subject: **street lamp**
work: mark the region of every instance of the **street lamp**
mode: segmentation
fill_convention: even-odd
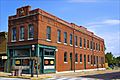
[[[31,77],[33,77],[35,75],[33,74],[33,69],[34,69],[34,63],[32,58],[30,54],[30,61],[31,61]],[[33,54],[33,52],[35,50],[35,45],[32,45],[32,54]],[[32,55],[32,56],[34,56]]]

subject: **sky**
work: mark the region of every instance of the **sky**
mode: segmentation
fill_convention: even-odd
[[[115,56],[120,56],[120,0],[0,0],[0,32],[5,31],[7,32],[8,30],[8,16],[17,14],[16,13],[16,9],[23,6],[30,5],[32,10],[33,9],[39,8],[48,12],[62,19],[71,23],[71,22],[77,24],[77,25],[86,27],[89,30],[93,32],[94,32],[94,34],[104,39],[106,48],[105,54],[107,52],[113,52],[111,53]]]

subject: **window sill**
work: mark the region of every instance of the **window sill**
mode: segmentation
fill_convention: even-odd
[[[70,46],[73,46],[71,43]]]
[[[84,49],[86,49],[85,47]]]
[[[82,64],[82,62],[79,63]]]
[[[64,43],[64,45],[67,45],[67,43]]]
[[[60,43],[62,42],[57,41],[57,43],[61,44]]]
[[[90,62],[87,63],[90,64]]]
[[[80,48],[82,48],[81,46]]]
[[[28,38],[28,40],[33,40],[33,38]]]
[[[75,64],[78,64],[78,62],[75,62]]]
[[[24,41],[24,39],[20,39],[19,41]]]
[[[66,64],[69,62],[64,62]]]
[[[12,40],[11,42],[16,42],[16,40]]]
[[[75,47],[79,47],[77,46],[75,45]]]
[[[47,39],[45,40],[50,42],[52,40],[49,39]]]

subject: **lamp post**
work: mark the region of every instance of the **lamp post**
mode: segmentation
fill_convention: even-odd
[[[31,77],[35,76],[34,75],[33,72],[34,66],[34,62],[30,54],[31,67]],[[32,52],[30,53],[35,54],[33,52],[35,49],[35,45],[32,45]],[[32,54],[32,56],[33,56],[33,55]]]

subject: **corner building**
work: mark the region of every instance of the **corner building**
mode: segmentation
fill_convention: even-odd
[[[22,73],[31,73],[31,69],[33,69],[35,74],[36,72],[41,73],[48,73],[55,72],[70,71],[74,71],[88,69],[104,68],[105,59],[104,48],[104,39],[101,38],[97,36],[92,32],[88,31],[85,27],[81,26],[77,26],[76,24],[67,22],[59,18],[40,9],[38,9],[30,10],[31,6],[23,6],[25,7],[18,8],[16,12],[16,15],[9,16],[8,25],[8,57],[9,71],[13,70],[14,69],[22,69]],[[35,66],[31,68],[31,65]],[[30,61],[33,60],[33,62]]]

